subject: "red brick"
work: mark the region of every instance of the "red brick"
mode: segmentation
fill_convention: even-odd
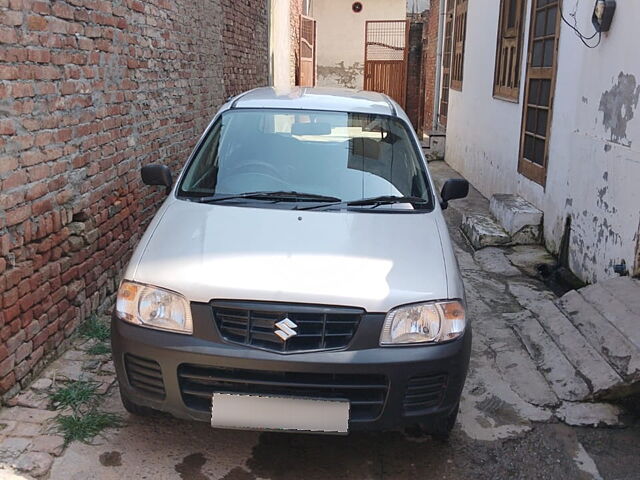
[[[23,13],[20,11],[6,11],[1,13],[0,14],[0,24],[11,26],[18,26],[22,25],[23,21]]]
[[[33,85],[28,83],[16,83],[11,86],[11,96],[15,98],[28,97],[32,97],[34,94]]]
[[[28,60],[33,62],[44,63],[48,63],[51,59],[51,55],[49,50],[39,49],[29,49],[28,52]]]
[[[16,132],[14,121],[10,119],[2,119],[4,120],[0,120],[0,135],[14,135]]]
[[[31,213],[31,205],[23,205],[25,206],[18,207],[11,209],[7,210],[5,214],[6,221],[6,225],[10,226],[18,224],[30,217]]]
[[[60,3],[54,3],[52,7],[52,14],[58,17],[68,19],[74,19],[74,8],[64,4]]]
[[[27,17],[27,25],[28,29],[37,31],[41,31],[46,30],[48,23],[46,19],[42,16],[38,15],[31,15]]]

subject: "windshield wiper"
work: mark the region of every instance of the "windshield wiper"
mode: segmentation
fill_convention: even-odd
[[[372,209],[382,205],[404,203],[419,204],[421,205],[430,203],[428,201],[421,197],[406,196],[384,195],[375,197],[360,199],[361,200],[344,201],[300,208],[300,210],[309,210],[339,206],[365,206],[372,205]]]
[[[200,203],[215,203],[233,199],[241,199],[243,198],[259,200],[267,200],[279,202],[282,201],[320,202],[340,202],[341,198],[310,193],[304,193],[293,191],[260,191],[256,192],[248,192],[244,193],[219,196],[211,196],[201,197],[196,200]]]

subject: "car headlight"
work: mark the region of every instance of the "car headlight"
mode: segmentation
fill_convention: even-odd
[[[119,318],[130,323],[146,327],[187,334],[191,334],[193,330],[191,314],[188,301],[182,295],[160,288],[152,286],[123,281],[118,290],[116,305],[116,313]]]
[[[459,301],[443,301],[409,305],[396,308],[390,311],[386,316],[380,339],[380,346],[388,345],[434,343],[452,340],[460,336],[464,332],[466,324],[464,305]]]

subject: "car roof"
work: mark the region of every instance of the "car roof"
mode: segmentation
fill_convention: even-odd
[[[334,111],[397,116],[396,104],[387,96],[380,93],[367,91],[335,88],[325,88],[295,87],[283,89],[278,89],[271,87],[262,87],[243,93],[232,99],[228,105],[229,109],[242,108],[268,108]]]

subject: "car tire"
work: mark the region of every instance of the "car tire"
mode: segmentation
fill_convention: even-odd
[[[131,414],[136,416],[145,417],[152,416],[155,412],[154,410],[148,407],[142,406],[136,403],[131,400],[120,390],[120,395],[122,403],[126,411]]]
[[[459,402],[452,411],[447,415],[439,418],[432,423],[426,424],[421,424],[420,426],[423,433],[431,436],[435,441],[444,442],[448,441],[451,431],[455,424],[459,409]]]

